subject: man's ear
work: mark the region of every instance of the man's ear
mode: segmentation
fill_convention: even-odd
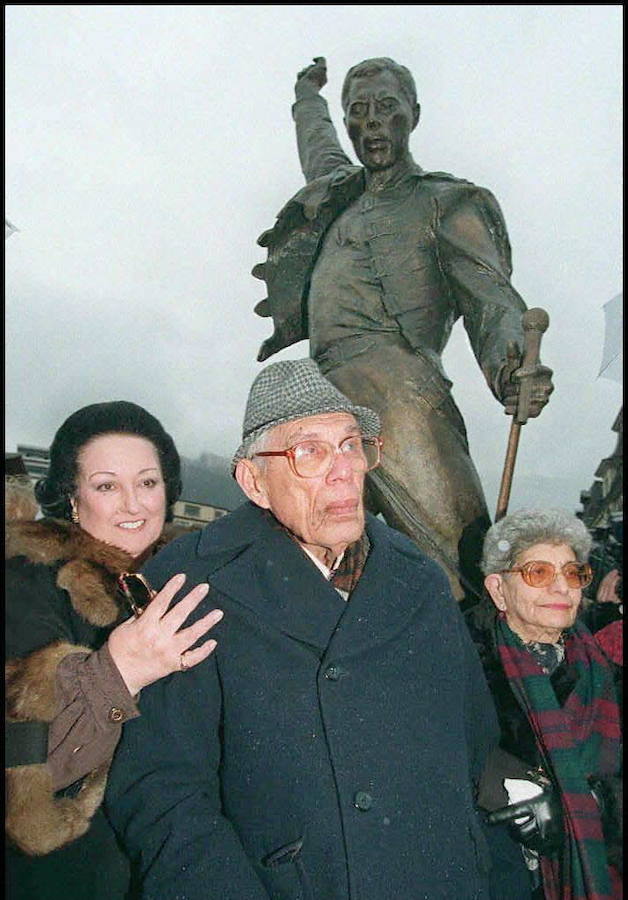
[[[419,103],[417,103],[414,108],[413,113],[413,120],[412,131],[417,126],[420,119],[421,108]]]
[[[503,578],[498,574],[494,573],[487,576],[484,581],[484,585],[492,600],[497,609],[501,611],[506,611],[506,604],[503,589]]]
[[[238,484],[249,500],[263,508],[270,508],[270,504],[268,498],[265,487],[265,480],[261,471],[250,459],[242,459],[238,461],[235,472],[235,477]]]

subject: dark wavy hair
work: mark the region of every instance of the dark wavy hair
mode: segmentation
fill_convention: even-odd
[[[172,520],[172,508],[182,490],[180,458],[173,440],[156,418],[140,406],[128,401],[117,400],[88,405],[71,414],[57,431],[50,449],[50,463],[47,476],[35,484],[35,495],[45,516],[71,520],[70,498],[75,494],[78,472],[78,458],[81,451],[93,438],[108,434],[118,434],[138,436],[150,440],[157,452],[165,485],[167,510],[166,521]]]

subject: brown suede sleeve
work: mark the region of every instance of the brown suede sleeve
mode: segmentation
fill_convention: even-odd
[[[65,657],[57,668],[56,685],[59,713],[50,724],[48,746],[48,765],[52,775],[54,790],[60,790],[83,777],[111,758],[118,742],[123,722],[140,715],[138,709],[113,661],[106,644],[102,648],[89,654],[73,653]]]

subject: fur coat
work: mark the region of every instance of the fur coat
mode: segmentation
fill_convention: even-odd
[[[67,521],[47,519],[36,521],[16,521],[8,524],[6,532],[7,586],[7,647],[5,709],[9,747],[17,741],[18,749],[6,757],[6,830],[11,843],[29,856],[46,855],[73,842],[86,833],[103,798],[109,763],[104,763],[71,788],[54,793],[50,771],[46,764],[47,726],[57,715],[56,672],[61,661],[70,654],[90,652],[103,645],[111,629],[125,616],[116,594],[116,577],[122,571],[135,569],[135,562],[129,554],[93,538],[79,527]],[[23,606],[27,600],[31,608],[27,617]],[[50,636],[56,629],[58,639],[50,641]],[[29,764],[10,764],[21,758]],[[20,584],[19,596],[12,584]],[[11,572],[19,573],[12,583]]]

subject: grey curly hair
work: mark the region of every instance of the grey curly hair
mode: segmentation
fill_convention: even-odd
[[[491,527],[485,536],[481,566],[485,576],[513,567],[521,553],[538,543],[565,544],[571,547],[577,559],[582,562],[587,560],[592,544],[592,538],[582,521],[573,515],[562,509],[521,509],[505,517]]]

